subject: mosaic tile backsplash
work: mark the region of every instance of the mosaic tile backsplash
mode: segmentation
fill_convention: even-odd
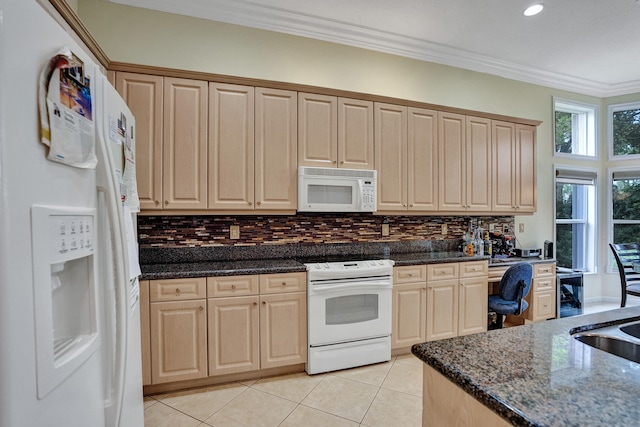
[[[410,216],[381,216],[369,214],[299,214],[291,216],[138,216],[139,244],[141,248],[197,247],[214,246],[250,246],[296,244],[394,242],[420,240],[452,240],[461,239],[471,224],[488,230],[490,223],[500,228],[509,235],[514,229],[514,217]],[[239,226],[239,239],[230,239],[230,226]],[[389,224],[389,237],[381,236],[382,224]],[[442,230],[445,223],[447,230]]]

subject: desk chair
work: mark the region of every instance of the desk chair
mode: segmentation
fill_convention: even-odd
[[[637,243],[622,243],[620,244],[609,244],[615,258],[620,279],[621,289],[621,303],[620,307],[625,307],[628,294],[635,296],[640,296],[640,272],[634,271],[634,264],[640,264],[640,245]]]
[[[508,268],[501,279],[499,286],[499,294],[489,296],[489,310],[497,313],[497,321],[495,329],[503,328],[503,316],[508,314],[515,315],[521,314],[528,306],[528,302],[524,299],[530,291],[533,273],[532,265],[523,261]]]

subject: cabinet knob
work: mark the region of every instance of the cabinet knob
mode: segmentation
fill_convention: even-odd
[[[231,285],[231,288],[235,290],[236,289],[236,285]]]
[[[344,161],[344,160],[339,163],[343,164],[346,163]]]
[[[412,202],[411,204],[408,205],[411,207],[413,207],[414,206]]]
[[[332,163],[334,163],[334,164],[338,162],[335,160],[333,160]]]
[[[248,204],[250,207],[252,204],[252,202],[249,201]]]
[[[286,282],[283,281],[282,284],[282,286],[286,286]]]
[[[166,199],[164,202],[165,205],[168,205],[169,203]]]
[[[203,311],[204,309],[204,307],[203,306],[199,306],[199,311]]]
[[[176,288],[175,292],[177,296],[178,295],[182,292],[181,291],[180,288]]]
[[[161,203],[157,200],[154,201],[154,202],[156,206],[160,204]]]
[[[261,201],[257,201],[256,203],[257,205],[261,205]]]

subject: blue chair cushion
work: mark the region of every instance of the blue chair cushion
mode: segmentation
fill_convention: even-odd
[[[517,301],[519,297],[518,293],[519,291],[519,282],[522,280],[525,286],[522,291],[521,298],[526,297],[530,290],[533,272],[531,264],[523,262],[520,262],[509,267],[502,277],[499,288],[499,294],[504,300]]]
[[[520,302],[502,299],[499,295],[493,295],[489,297],[489,309],[499,314],[513,314],[517,315],[524,311],[528,306],[527,301],[523,299],[520,307]],[[521,312],[518,310],[521,306]]]

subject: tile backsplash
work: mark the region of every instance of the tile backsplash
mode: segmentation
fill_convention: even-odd
[[[488,230],[490,224],[500,227],[506,233],[513,232],[514,217],[416,216],[383,216],[368,214],[299,214],[289,216],[138,216],[139,244],[141,248],[164,247],[233,246],[246,246],[290,244],[388,242],[419,240],[450,240],[461,239],[471,223]],[[231,226],[237,226],[239,230],[239,239],[230,239]],[[383,237],[381,233],[383,223],[389,225],[389,236]]]

